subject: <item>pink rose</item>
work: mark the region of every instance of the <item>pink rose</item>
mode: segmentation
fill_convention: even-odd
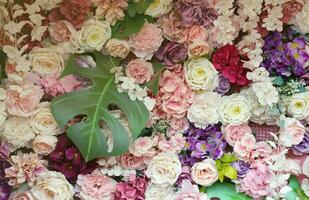
[[[255,157],[254,152],[255,147],[256,143],[255,137],[251,134],[245,134],[241,139],[241,140],[236,142],[233,149],[234,149],[234,152],[240,156],[243,159],[247,161],[251,161]]]
[[[184,94],[180,94],[182,95],[175,95],[169,96],[169,98],[162,102],[162,110],[168,114],[168,116],[180,119],[181,118],[182,118],[186,115],[187,111],[188,107],[189,109],[190,104],[188,103],[186,98],[190,97],[191,96]]]
[[[117,184],[115,196],[115,200],[144,200],[145,198],[145,193],[147,185],[147,182],[145,178],[141,178],[134,176],[136,175],[131,175],[129,178],[128,182],[121,182]]]
[[[202,41],[206,41],[208,37],[208,33],[206,29],[202,26],[195,25],[191,27],[190,26],[189,32],[189,36],[188,40],[191,42],[198,41],[196,40]]]
[[[263,142],[258,142],[256,145],[256,150],[255,150],[257,154],[257,156],[264,158],[266,158],[271,155],[272,151],[272,149],[270,145],[266,142],[262,141]]]
[[[162,152],[171,153],[179,154],[185,145],[186,141],[186,139],[182,134],[178,133],[176,134],[169,137],[171,138],[167,139],[167,138],[163,136],[163,138],[159,141],[158,145],[158,149],[162,151]]]
[[[12,85],[7,89],[5,102],[9,113],[16,116],[25,117],[32,115],[35,111],[44,93],[40,87],[32,84],[25,84],[21,86],[13,85]]]
[[[108,176],[102,175],[97,171],[95,171],[91,174],[85,175],[78,175],[78,179],[76,183],[75,189],[77,193],[77,197],[84,199],[100,200],[103,199],[113,199],[114,194],[116,189],[117,182]]]
[[[148,60],[150,60],[155,52],[159,49],[163,40],[163,37],[162,30],[155,25],[156,24],[145,23],[141,30],[136,34],[132,35],[129,39],[129,42],[132,48],[133,48],[133,52],[137,57],[142,58]]]
[[[198,184],[206,187],[211,185],[218,180],[218,171],[215,165],[215,161],[211,159],[205,159],[204,161],[195,163],[192,167],[191,169],[191,173],[192,179],[194,182]]]
[[[131,169],[140,169],[144,167],[144,158],[141,156],[134,156],[134,155],[130,153],[126,153],[122,155],[121,155],[119,160],[120,162],[121,167]]]
[[[298,13],[302,10],[304,3],[304,1],[302,0],[286,0],[284,4],[283,3],[282,8],[283,18],[280,20],[284,23],[287,23]]]
[[[34,198],[32,194],[28,191],[23,191],[25,192],[20,192],[13,195],[11,199],[12,200],[34,200]]]
[[[63,20],[59,21],[57,21],[57,22],[51,25],[50,25],[48,29],[51,36],[56,42],[66,42],[70,40],[72,33],[74,33],[76,31],[72,24],[70,22]]]
[[[152,65],[150,62],[147,62],[141,59],[136,59],[129,62],[126,68],[126,74],[128,77],[135,78],[135,80],[138,82],[136,83],[142,84],[148,82],[151,78],[154,72]]]
[[[241,124],[243,125],[228,125],[224,128],[223,132],[224,132],[226,142],[231,146],[233,147],[234,146],[236,142],[241,140],[245,134],[251,134],[252,132],[251,128],[247,125],[245,124]]]
[[[164,92],[174,92],[177,88],[184,87],[183,84],[184,81],[178,76],[174,73],[168,70],[165,70],[162,75],[160,79],[159,85]]]
[[[130,145],[129,149],[130,153],[131,153],[135,156],[145,156],[150,157],[154,156],[156,152],[154,147],[158,144],[158,137],[151,138],[149,137],[139,137]]]
[[[306,134],[306,130],[305,128],[301,123],[301,122],[293,118],[286,118],[285,120],[284,127],[280,129],[279,141],[285,146],[287,147],[291,147],[293,145],[299,144],[303,139],[305,132]]]
[[[181,189],[173,196],[172,200],[209,200],[208,195],[204,193],[200,193],[197,185],[192,185],[191,181],[185,180],[182,182]]]

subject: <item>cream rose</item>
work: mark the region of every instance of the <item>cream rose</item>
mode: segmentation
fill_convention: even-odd
[[[37,135],[32,142],[32,148],[35,152],[39,154],[46,155],[50,154],[55,148],[58,140],[56,136],[48,135]]]
[[[219,112],[219,118],[220,120],[223,124],[238,125],[245,123],[249,120],[250,116],[250,105],[247,100],[243,95],[239,94],[234,94],[232,95],[223,97],[223,102],[220,107]]]
[[[291,147],[293,145],[299,144],[303,139],[304,135],[306,132],[306,131],[305,127],[301,124],[301,122],[296,119],[292,118],[285,118],[284,123],[284,127],[281,127],[280,131],[279,140],[283,145],[287,147]]]
[[[287,110],[288,114],[292,116],[294,118],[301,120],[307,118],[309,115],[309,92],[306,92],[302,93],[297,93],[292,96],[287,106]]]
[[[188,84],[195,90],[202,90],[211,91],[215,89],[217,87],[218,83],[218,73],[211,62],[208,59],[204,58],[200,58],[198,59],[194,59],[186,62],[184,66],[185,72],[185,77]]]
[[[130,47],[129,43],[125,40],[121,40],[115,39],[113,38],[108,41],[105,46],[105,49],[107,53],[114,57],[119,57],[123,59],[126,58],[130,51]]]
[[[35,134],[31,128],[30,123],[28,118],[16,117],[11,117],[3,123],[3,129],[1,134],[2,138],[12,145],[16,148],[28,146],[30,140],[32,140],[35,136]]]
[[[72,185],[65,179],[64,175],[58,172],[51,171],[40,174],[38,177],[34,185],[30,190],[32,194],[36,199],[41,200],[72,200],[73,198],[74,193],[74,189]]]
[[[218,113],[219,105],[221,105],[221,103],[222,99],[220,95],[214,92],[207,92],[200,94],[196,95],[192,105],[191,106],[188,110],[187,115],[187,119],[188,117],[189,121],[194,123],[196,127],[201,127],[199,128],[205,127],[210,124],[213,124],[218,123],[219,119]]]
[[[215,166],[215,161],[211,159],[206,159],[201,162],[198,162],[193,165],[191,169],[191,172],[192,180],[196,183],[203,186],[209,186],[218,180],[218,171]]]
[[[174,184],[178,178],[181,173],[182,170],[180,161],[177,155],[168,153],[161,153],[153,158],[153,160],[151,160],[145,173],[148,178],[150,178],[152,183],[157,184]]]
[[[33,72],[34,72],[42,76],[52,75],[57,74],[61,74],[64,68],[64,62],[63,58],[59,53],[52,49],[46,48],[34,47],[30,53],[29,56],[29,60],[30,60]]]
[[[107,40],[111,38],[111,28],[109,22],[105,21],[101,21],[92,19],[85,22],[85,23],[82,28],[77,34],[77,40],[80,46],[83,50],[87,50],[91,51],[93,50],[100,51],[103,47],[103,46],[107,41]]]
[[[38,109],[36,113],[36,114],[31,117],[30,122],[32,128],[36,134],[45,135],[57,135],[61,133],[59,128],[52,114],[48,103],[41,103],[41,108]]]
[[[170,200],[174,191],[174,187],[172,185],[166,184],[160,185],[162,184],[152,184],[150,183],[147,187],[145,193],[145,200]]]
[[[150,4],[145,13],[147,15],[154,17],[160,17],[165,14],[171,11],[172,7],[172,0],[155,0],[154,2]]]

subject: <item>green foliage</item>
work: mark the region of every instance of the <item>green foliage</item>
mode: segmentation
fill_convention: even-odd
[[[224,154],[222,158],[218,160],[216,160],[216,167],[218,170],[219,174],[219,178],[220,182],[223,182],[224,178],[225,177],[226,177],[233,180],[236,179],[237,179],[237,170],[233,167],[229,164],[239,159],[233,154],[229,153],[225,154]]]
[[[135,33],[137,33],[143,26],[145,22],[144,15],[140,14],[134,14],[134,9],[133,11],[131,6],[129,11],[128,9],[128,13],[125,14],[124,20],[118,21],[116,22],[115,26],[112,27],[112,38],[123,39],[124,39]]]
[[[211,198],[215,198],[213,197],[219,198],[222,200],[252,200],[252,198],[242,193],[237,193],[235,189],[235,185],[232,183],[227,182],[219,183],[221,182],[217,182],[212,185],[208,187],[203,187],[202,186],[201,191],[207,193],[207,195]]]
[[[110,73],[110,69],[118,65],[119,61],[117,59],[96,53],[95,58],[97,64],[97,68],[83,68],[76,66],[75,61],[78,55],[72,55],[69,60],[62,75],[74,74],[82,76],[92,80],[93,86],[89,89],[85,90],[75,91],[53,99],[51,106],[52,112],[58,124],[61,128],[65,127],[68,121],[77,116],[84,115],[86,119],[71,126],[66,131],[69,137],[80,150],[86,161],[103,156],[112,156],[119,155],[127,151],[129,144],[129,137],[127,132],[120,122],[108,111],[108,106],[115,105],[122,110],[129,122],[133,138],[136,138],[142,131],[149,117],[149,112],[143,103],[139,101],[131,101],[126,93],[118,93],[116,84],[114,82],[114,74]],[[112,133],[113,143],[113,149],[109,153],[105,135],[99,127],[99,121],[104,121]]]
[[[146,85],[153,93],[156,96],[159,90],[159,81],[161,74],[162,73],[164,69],[164,65],[160,63],[153,63],[154,70],[155,74],[154,76]]]
[[[7,59],[6,53],[3,52],[1,48],[0,51],[0,77],[1,79],[6,78],[5,69],[6,58]]]
[[[285,197],[285,200],[295,200],[296,198],[297,197],[302,200],[309,200],[309,197],[306,196],[299,183],[295,176],[292,176],[289,180],[289,184],[292,189],[292,191],[288,193]]]
[[[280,86],[284,84],[284,81],[282,77],[280,76],[276,76],[272,81],[273,85]]]

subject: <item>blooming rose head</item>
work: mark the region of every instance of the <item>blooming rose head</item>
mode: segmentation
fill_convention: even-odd
[[[309,115],[309,92],[305,92],[301,93],[295,93],[291,98],[288,104],[287,109],[288,114],[292,116],[294,118],[301,120],[307,118]]]
[[[30,192],[31,191],[23,191],[25,192],[20,192],[13,194],[12,198],[11,196],[12,200],[35,200],[33,196]]]
[[[92,174],[82,175],[78,175],[78,178],[75,187],[77,194],[76,196],[83,200],[89,200],[87,199],[96,200],[102,200],[100,199],[108,200],[112,200],[116,189],[117,182],[108,176],[102,175],[98,172],[94,171]]]
[[[76,31],[72,24],[69,22],[65,20],[61,20],[51,24],[48,28],[48,30],[53,40],[54,40],[57,42],[67,42],[71,40],[72,35],[76,33]]]
[[[190,44],[189,43],[188,50],[188,54],[189,58],[198,58],[211,53],[212,49],[209,43],[201,40],[197,40]]]
[[[185,77],[187,82],[191,87],[192,89],[196,90],[200,90],[211,91],[217,87],[218,83],[218,74],[216,70],[212,64],[208,59],[204,58],[197,58],[199,59],[194,59],[186,62],[184,66],[185,72]]]
[[[123,59],[127,57],[130,51],[130,47],[129,43],[125,40],[121,40],[113,38],[114,39],[110,39],[105,45],[105,49],[107,52],[109,54],[114,57],[119,57]]]
[[[248,133],[243,136],[240,141],[238,141],[234,144],[234,148],[233,149],[236,154],[240,157],[246,161],[252,161],[252,160],[254,157],[253,153],[256,146],[256,140],[254,136],[254,135]]]
[[[81,49],[91,51],[100,51],[103,47],[103,46],[111,37],[111,28],[109,22],[105,21],[101,21],[93,19],[86,21],[82,28],[77,34],[77,41]]]
[[[228,144],[233,147],[236,142],[241,140],[244,136],[246,134],[251,134],[252,132],[251,128],[246,124],[242,124],[240,125],[228,125],[225,127],[224,127],[223,131],[225,135],[225,139]]]
[[[173,6],[172,3],[174,2],[171,0],[153,0],[155,1],[151,3],[145,12],[145,14],[154,17],[160,17],[169,12],[172,10]]]
[[[144,164],[144,157],[140,156],[134,156],[134,155],[130,153],[126,153],[122,155],[121,155],[119,159],[121,167],[129,169],[139,169],[143,168]]]
[[[32,194],[36,199],[53,200],[71,200],[73,197],[74,193],[74,189],[72,185],[65,179],[64,175],[58,172],[50,171],[43,173],[38,176],[34,185],[30,190]]]
[[[193,26],[191,26],[188,31],[188,42],[194,43],[196,41],[206,41],[208,37],[208,33],[206,29],[204,27],[195,25]]]
[[[147,137],[139,137],[130,145],[129,149],[130,153],[131,153],[135,156],[147,156],[151,157],[155,154],[155,150],[154,148],[157,144],[158,143],[157,138],[151,139],[153,138]]]
[[[161,29],[157,27],[157,25],[149,23],[145,23],[144,25],[139,32],[131,36],[130,35],[129,42],[131,47],[134,54],[138,57],[146,60],[150,60],[155,52],[159,49],[163,40],[162,35],[163,37],[162,31]]]
[[[257,143],[255,148],[257,149],[255,149],[257,156],[258,156],[262,158],[266,158],[271,155],[272,151],[272,149],[270,145],[266,142],[264,141],[259,142]]]
[[[33,48],[29,55],[29,59],[31,63],[32,69],[32,71],[40,75],[41,76],[45,76],[60,75],[62,72],[64,68],[64,62],[63,58],[59,53],[54,50],[47,48],[42,48],[36,47],[34,48]]]
[[[218,180],[218,171],[216,168],[214,160],[210,159],[206,159],[201,162],[198,162],[193,165],[191,169],[191,176],[193,181],[198,184],[207,187],[205,186],[209,186]]]
[[[22,117],[27,117],[33,114],[35,111],[43,95],[43,92],[40,87],[32,84],[25,84],[21,86],[14,85],[10,85],[8,89],[6,91],[6,97],[5,101],[7,108],[7,109],[10,114]]]
[[[151,78],[154,72],[152,64],[141,59],[134,59],[136,60],[131,60],[126,67],[126,75],[129,77],[133,78],[138,82],[136,83],[142,84],[148,82]]]
[[[301,11],[303,7],[305,2],[302,0],[286,0],[284,4],[282,6],[282,10],[283,18],[281,19],[283,23],[287,23],[291,21],[292,18],[296,16],[296,14],[297,14]]]
[[[159,60],[164,61],[165,65],[169,68],[171,68],[175,65],[180,63],[186,59],[187,55],[187,49],[184,44],[177,43],[173,42],[169,42],[165,45],[160,47],[156,54],[156,56]]]
[[[174,184],[177,180],[182,171],[181,164],[179,159],[175,154],[164,153],[160,154],[159,154],[152,159],[148,165],[148,167],[146,171],[145,172],[146,176],[151,179],[151,182],[155,184]]]
[[[238,66],[240,61],[239,51],[238,50],[235,45],[227,45],[218,49],[212,57],[212,61],[216,69],[221,70],[225,67],[228,66]]]
[[[192,185],[192,183],[190,181],[186,180],[184,181],[183,181],[181,186],[181,190],[180,190],[173,196],[172,200],[209,200],[208,195],[204,193],[200,193],[197,185]]]
[[[44,155],[47,155],[54,151],[58,140],[57,137],[50,135],[37,135],[32,142],[32,148],[36,153]]]
[[[283,121],[285,121],[284,126],[280,130],[279,140],[283,145],[287,147],[291,147],[292,145],[296,145],[300,143],[303,139],[304,135],[305,135],[306,131],[305,127],[301,124],[301,122],[293,118],[287,118]]]

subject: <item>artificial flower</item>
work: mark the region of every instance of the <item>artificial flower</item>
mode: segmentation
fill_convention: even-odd
[[[152,64],[141,59],[134,59],[136,60],[131,60],[126,67],[126,75],[129,77],[133,78],[138,82],[136,83],[142,84],[148,82],[151,78],[154,73],[153,67]]]
[[[39,135],[35,137],[32,142],[32,148],[36,153],[44,155],[47,155],[54,151],[58,140],[57,137],[56,137],[52,135]]]
[[[284,146],[291,147],[292,145],[296,145],[300,143],[302,140],[306,132],[305,127],[297,120],[293,118],[286,118],[284,121],[284,125],[280,130],[279,140]]]
[[[210,159],[206,159],[201,162],[198,162],[193,165],[191,171],[192,180],[196,183],[205,187],[210,185],[214,183],[214,182],[218,180],[218,170],[216,169],[214,160]]]
[[[112,37],[105,45],[105,49],[109,55],[116,57],[119,57],[123,59],[127,57],[130,51],[130,47],[129,43],[125,40],[121,40],[113,38]]]
[[[167,14],[171,9],[172,11],[173,5],[172,6],[173,2],[172,0],[155,0],[155,1],[151,3],[145,12],[145,14],[154,17],[160,17],[165,14]]]

